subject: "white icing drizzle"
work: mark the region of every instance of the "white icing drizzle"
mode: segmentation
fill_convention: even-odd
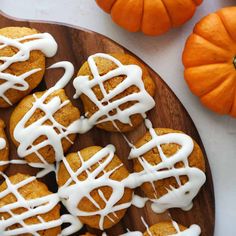
[[[131,231],[133,232],[130,231],[126,233],[125,233],[119,236],[143,236],[143,233],[139,231]]]
[[[0,79],[4,81],[0,86],[0,98],[4,99],[9,105],[13,105],[9,99],[5,94],[9,89],[14,89],[20,91],[24,91],[28,89],[29,85],[26,80],[29,76],[41,70],[40,68],[31,70],[23,74],[17,76],[4,72],[8,67],[14,63],[19,62],[27,61],[30,57],[30,52],[34,50],[39,50],[43,52],[47,57],[51,57],[55,55],[57,51],[57,44],[53,37],[48,33],[38,33],[40,34],[35,34],[16,39],[8,38],[0,35],[0,49],[10,46],[15,48],[18,50],[17,53],[10,57],[0,57],[0,61],[3,62],[0,66]],[[23,42],[26,40],[30,40],[31,41]]]
[[[0,234],[3,236],[7,236],[20,235],[24,234],[29,233],[35,236],[39,236],[38,231],[45,230],[60,226],[65,223],[70,223],[70,226],[61,231],[61,235],[70,235],[79,230],[82,226],[75,216],[67,215],[63,215],[58,219],[49,221],[45,221],[39,216],[49,212],[58,204],[60,200],[57,194],[52,194],[37,198],[33,199],[26,199],[20,194],[19,189],[36,180],[36,177],[30,177],[16,184],[11,183],[10,179],[4,174],[0,171],[0,175],[5,178],[6,183],[7,187],[4,191],[0,192],[0,199],[5,197],[9,194],[13,194],[16,198],[16,202],[5,205],[0,208],[0,212],[4,213],[8,213],[11,217],[7,219],[0,219]],[[24,222],[27,218],[28,219],[32,217],[38,217],[39,223],[29,225]],[[19,214],[13,213],[13,209],[22,208],[26,209],[26,211]],[[16,224],[20,224],[20,228],[10,229],[8,228]]]
[[[135,65],[123,65],[120,61],[108,54],[99,53],[89,57],[88,62],[93,78],[91,81],[88,76],[79,76],[75,78],[73,83],[76,90],[74,98],[78,98],[82,94],[86,95],[99,109],[90,118],[81,119],[81,128],[80,133],[84,133],[91,129],[94,125],[102,123],[109,121],[112,122],[115,127],[117,127],[115,121],[119,121],[122,123],[132,125],[130,117],[135,114],[141,114],[145,119],[146,115],[146,112],[150,110],[156,105],[154,100],[145,89],[144,84],[142,80],[142,70],[139,66]],[[98,69],[94,60],[96,57],[103,58],[111,61],[118,67],[104,75],[99,75]],[[117,76],[125,76],[124,80],[112,90],[107,93],[103,83]],[[110,101],[123,92],[132,86],[136,86],[139,90],[139,92],[133,93],[122,98],[112,101]],[[93,88],[98,85],[103,95],[103,99],[99,101],[94,93]],[[122,110],[118,107],[128,102],[135,102],[135,104],[124,110]],[[110,112],[115,110],[117,112],[111,116]]]
[[[153,190],[155,191],[154,182],[160,180],[172,177],[175,178],[179,186],[177,189],[171,186],[167,190],[166,194],[159,198],[152,199],[137,197],[133,199],[133,204],[137,206],[143,206],[146,201],[150,200],[153,202],[152,207],[154,212],[160,213],[170,208],[181,208],[184,210],[189,210],[192,206],[192,199],[195,197],[206,180],[204,172],[197,168],[189,166],[188,158],[193,151],[194,145],[192,138],[185,134],[181,133],[171,133],[158,136],[153,128],[150,121],[146,119],[145,123],[151,136],[151,140],[138,148],[132,148],[130,154],[130,159],[138,158],[139,161],[143,168],[143,171],[131,175],[127,178],[132,178],[130,181],[130,187],[133,188],[140,186],[140,183],[150,182],[153,186]],[[143,157],[144,154],[153,149],[153,148],[157,148],[159,152],[162,161],[158,164],[154,166],[147,162]],[[181,147],[175,154],[170,157],[165,156],[161,147],[162,144],[174,143],[180,145]],[[188,181],[183,186],[181,183],[180,176],[188,176]],[[184,163],[184,167],[179,168],[175,168],[175,164],[180,162]]]
[[[172,223],[177,232],[176,234],[169,235],[172,236],[199,236],[201,234],[201,230],[199,226],[194,224],[195,225],[192,225],[187,229],[183,231],[180,231],[179,225],[174,221],[172,221]]]
[[[130,231],[127,229],[128,232],[120,235],[118,236],[143,236],[143,233],[139,231]],[[102,236],[107,236],[107,234],[102,234]]]
[[[6,140],[5,139],[0,137],[0,151],[6,148]]]
[[[12,159],[14,160],[4,161],[0,161],[0,166],[2,166],[10,164],[15,164],[19,165],[20,164],[24,165],[28,163],[27,162],[23,160],[22,160]]]
[[[75,172],[73,171],[65,158],[62,160],[66,168],[70,175],[70,177],[66,183],[61,187],[59,188],[58,193],[61,198],[63,203],[71,214],[77,216],[88,216],[100,215],[99,226],[103,230],[104,220],[110,213],[113,213],[113,217],[108,217],[112,222],[114,217],[116,218],[115,212],[124,209],[128,208],[131,204],[131,202],[121,204],[117,204],[119,200],[123,197],[125,189],[125,183],[110,179],[110,176],[124,164],[118,166],[112,170],[105,172],[104,170],[106,167],[112,160],[114,156],[115,151],[115,147],[113,145],[109,145],[104,148],[98,152],[87,161],[84,161],[79,151],[78,153],[79,159],[80,157],[81,167]],[[105,187],[106,185],[112,189],[112,193],[111,197],[107,201],[104,196],[102,191],[98,190],[100,197],[106,202],[106,206],[102,209],[99,205],[92,197],[90,193],[94,190],[101,187]],[[86,212],[79,209],[77,207],[80,202],[84,197],[88,198],[99,210],[92,212]],[[84,172],[87,174],[87,179],[83,180],[79,180],[77,176]],[[96,163],[100,164],[95,170],[91,171],[90,168]],[[102,172],[103,176],[99,176]]]
[[[67,127],[63,126],[55,120],[53,116],[56,112],[69,103],[69,100],[62,102],[59,97],[53,97],[46,105],[45,101],[47,97],[57,90],[65,87],[70,80],[74,73],[74,69],[73,65],[69,62],[63,61],[65,62],[60,62],[53,65],[49,68],[64,68],[65,72],[61,79],[53,87],[48,90],[39,98],[34,94],[35,101],[30,109],[19,122],[16,126],[14,130],[14,136],[15,140],[19,143],[18,152],[19,157],[23,158],[28,155],[35,153],[41,161],[43,163],[30,163],[31,166],[44,169],[45,170],[37,175],[40,177],[54,170],[54,165],[49,165],[41,154],[40,156],[39,150],[47,145],[51,145],[55,151],[55,155],[56,161],[60,161],[64,156],[62,144],[62,139],[65,138],[71,142],[68,137],[71,133],[77,133],[78,125],[78,120]],[[26,127],[26,124],[28,121],[36,111],[38,109],[44,112],[44,116],[38,120],[31,124]],[[41,136],[45,136],[48,138],[46,140],[38,144],[34,145],[34,141],[38,139]],[[49,120],[52,125],[45,125],[44,123]]]

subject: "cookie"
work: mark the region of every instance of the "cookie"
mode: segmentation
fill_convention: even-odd
[[[78,73],[78,77],[74,80],[74,85],[77,91],[82,90],[80,97],[83,103],[86,117],[90,118],[90,120],[95,120],[96,126],[107,131],[116,132],[127,132],[136,128],[143,120],[144,113],[154,107],[155,103],[152,98],[155,92],[155,85],[146,67],[140,61],[128,54],[114,54],[110,55],[101,53],[93,55],[83,64]],[[90,84],[86,81],[86,77],[90,80]],[[91,86],[88,88],[84,86]]]
[[[42,79],[45,71],[45,56],[42,51],[36,50],[30,51],[30,55],[26,55],[25,51],[22,50],[22,54],[18,61],[11,64],[9,66],[1,65],[0,70],[4,75],[9,74],[17,77],[13,78],[9,78],[9,82],[3,76],[0,76],[0,107],[8,107],[16,103],[38,86]],[[12,39],[18,39],[26,36],[38,34],[38,31],[34,29],[23,27],[9,27],[5,28],[0,28],[0,36]],[[0,49],[0,61],[2,57],[9,57],[12,59],[17,53],[20,49],[15,46],[11,45]],[[20,80],[19,76],[24,74],[35,69],[40,69],[30,75],[25,77],[25,79]],[[10,83],[9,89],[5,90],[4,85],[16,79],[16,82]],[[23,40],[23,47],[25,42],[32,40]],[[20,48],[22,46],[16,45]],[[26,87],[25,81],[28,85]],[[19,87],[16,90],[15,87]],[[23,60],[23,55],[25,57]],[[0,40],[2,42],[1,37]],[[12,42],[9,43],[13,44]]]
[[[51,227],[45,224],[60,219],[60,206],[56,203],[54,207],[50,199],[46,200],[52,193],[48,189],[46,185],[35,178],[27,175],[17,174],[8,178],[1,184],[0,189],[0,209],[1,207],[0,217],[6,221],[7,228],[0,230],[8,230],[8,233],[15,230],[19,232],[18,235],[27,236],[32,234],[28,233],[30,227],[30,232],[34,232],[34,229],[40,235],[47,236],[58,235],[62,231],[60,226],[55,227]],[[10,209],[13,215],[19,218],[13,218],[9,213]],[[23,226],[20,222],[21,218],[27,227]],[[2,211],[6,208],[6,212]]]
[[[114,153],[113,147],[111,145],[104,148],[98,146],[94,146],[86,148],[77,153],[68,154],[65,160],[60,164],[58,174],[59,195],[67,200],[63,201],[68,210],[74,215],[78,216],[81,222],[94,228],[105,229],[109,228],[118,223],[125,214],[126,211],[130,204],[132,197],[132,190],[127,188],[122,188],[122,180],[129,176],[129,172],[120,160]],[[74,179],[78,179],[79,180],[75,183]],[[78,208],[75,211],[74,208]]]
[[[45,92],[37,92],[33,95],[30,95],[24,98],[17,106],[13,112],[10,119],[10,133],[12,140],[16,146],[22,145],[24,149],[22,155],[30,163],[39,163],[44,160],[48,163],[54,163],[56,160],[56,152],[62,148],[65,153],[71,146],[76,137],[75,132],[66,136],[67,127],[80,118],[80,111],[75,107],[72,104],[68,99],[63,89],[59,89],[49,94],[44,100],[43,104],[46,104],[51,107],[44,107],[45,111],[38,108],[34,110],[34,112],[31,111],[32,106],[40,98],[44,96]],[[15,138],[15,135],[23,135],[18,138],[23,140],[20,144]],[[41,121],[41,123],[35,129],[34,125]],[[27,138],[28,147],[24,147]],[[51,120],[45,119],[46,114]],[[59,106],[59,110],[52,111],[52,109],[56,109]],[[51,141],[52,143],[47,145],[47,141]],[[29,129],[26,134],[25,135],[26,129]],[[60,136],[64,132],[63,138]],[[41,144],[43,148],[39,148]],[[44,113],[47,109],[47,114]],[[30,112],[34,113],[31,116]],[[54,143],[55,148],[52,147]],[[29,154],[24,156],[25,153]],[[19,123],[23,121],[23,124]],[[35,151],[35,146],[37,147]],[[14,132],[18,133],[14,134]]]
[[[174,176],[167,178],[161,178],[157,181],[152,182],[147,182],[142,185],[141,188],[147,197],[151,199],[157,199],[167,194],[169,189],[173,187],[178,190],[179,184]],[[200,170],[205,171],[205,163],[203,154],[198,144],[194,140],[192,144],[194,144],[192,153],[187,158],[190,167],[194,167]],[[142,155],[142,159],[146,162],[150,164],[157,167],[162,161],[163,156],[161,156],[159,151],[154,143],[154,148],[148,148],[146,152]],[[166,141],[163,145],[162,143],[161,148],[165,157],[170,158],[179,151],[181,147],[179,144],[173,143]],[[157,136],[160,136],[168,134],[183,134],[183,132],[165,128],[157,128],[154,129]],[[150,132],[147,132],[141,139],[136,142],[135,147],[139,148],[143,146],[152,140],[153,140]],[[138,158],[133,158],[134,168],[134,172],[140,172],[143,170],[142,161]],[[183,168],[184,166],[183,161],[177,161],[174,165],[175,168]],[[180,181],[182,185],[189,181],[187,176],[180,176]],[[164,171],[169,168],[163,167],[157,170],[160,172]]]

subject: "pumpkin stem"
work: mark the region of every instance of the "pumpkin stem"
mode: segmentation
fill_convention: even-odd
[[[233,60],[233,63],[236,70],[236,55]]]

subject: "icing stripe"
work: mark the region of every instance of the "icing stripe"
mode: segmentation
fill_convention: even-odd
[[[0,151],[6,148],[6,140],[5,139],[0,137]]]

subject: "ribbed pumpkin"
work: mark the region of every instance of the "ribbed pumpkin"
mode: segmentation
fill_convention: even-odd
[[[201,101],[205,106],[214,111],[221,114],[229,114],[234,117],[236,117],[236,7],[227,7],[205,17],[198,23],[196,25],[193,32],[187,40],[183,54],[183,63],[185,67],[185,78],[192,92],[199,97]]]
[[[170,28],[179,26],[189,20],[193,15],[196,9],[196,7],[202,3],[202,0],[96,0],[97,4],[105,11],[111,14],[113,21],[122,27],[132,32],[142,31],[144,33],[148,35],[159,35],[167,32]]]

